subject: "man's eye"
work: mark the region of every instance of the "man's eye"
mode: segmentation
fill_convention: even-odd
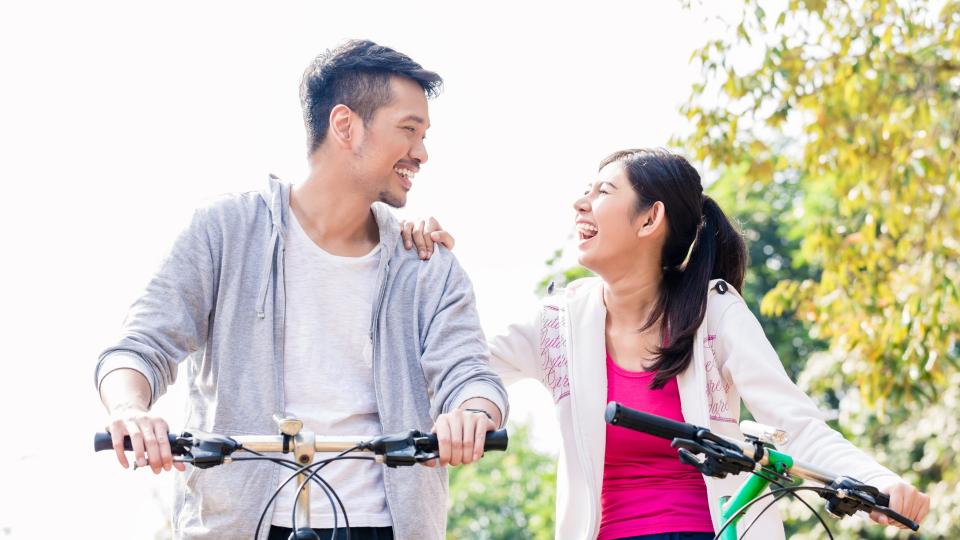
[[[405,129],[411,132],[411,133],[415,133],[416,132],[416,128],[412,127],[404,127],[404,129]]]

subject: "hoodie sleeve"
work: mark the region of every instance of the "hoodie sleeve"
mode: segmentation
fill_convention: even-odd
[[[119,340],[101,353],[95,372],[95,381],[98,391],[105,376],[112,371],[123,368],[133,369],[144,375],[151,387],[151,406],[176,379],[178,364],[190,355],[202,348],[206,341],[215,288],[215,256],[211,247],[206,210],[197,210],[188,226],[177,238],[172,249],[148,284],[145,290],[131,307],[123,324]]]
[[[509,411],[506,391],[500,378],[489,366],[489,353],[476,308],[476,302],[471,282],[455,258],[439,249],[427,265],[433,269],[444,268],[446,273],[443,277],[433,272],[424,272],[418,289],[421,294],[430,298],[429,302],[420,301],[421,308],[418,319],[421,347],[420,361],[432,398],[431,416],[435,418],[440,414],[453,410],[469,399],[479,397],[489,400],[499,408],[505,425]],[[434,296],[432,291],[440,289],[439,296]],[[441,266],[442,260],[447,260],[449,264]]]
[[[812,400],[791,381],[757,319],[742,300],[738,299],[724,309],[718,326],[715,347],[720,360],[748,409],[760,423],[784,429],[788,433],[789,441],[783,449],[797,459],[841,475],[852,477],[882,489],[900,478],[863,452],[826,424],[823,415]]]

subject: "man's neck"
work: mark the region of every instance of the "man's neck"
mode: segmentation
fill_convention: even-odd
[[[290,198],[291,209],[305,232],[319,247],[332,254],[342,256],[362,256],[371,251],[379,241],[379,230],[371,208],[373,201],[356,191],[344,180],[347,176],[333,168],[314,167],[310,176],[302,183],[293,187]]]

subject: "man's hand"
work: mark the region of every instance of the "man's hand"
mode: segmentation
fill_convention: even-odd
[[[115,407],[111,412],[107,430],[111,434],[114,448],[120,463],[124,468],[128,468],[129,464],[123,448],[124,436],[129,435],[138,468],[148,465],[156,475],[162,470],[168,471],[173,467],[180,471],[185,471],[184,463],[174,462],[168,438],[169,429],[166,421],[149,413],[146,409],[136,405]]]
[[[499,424],[494,421],[500,419],[500,413],[498,408],[486,399],[480,398],[474,398],[463,403],[459,409],[439,415],[432,431],[437,434],[439,446],[439,462],[440,466],[467,464],[477,461],[482,457],[486,433],[493,430],[497,429]],[[437,460],[432,460],[427,466],[437,466]],[[488,413],[472,411],[466,409],[479,409]],[[487,414],[491,415],[495,420],[490,419]]]
[[[930,505],[930,498],[911,485],[904,482],[899,482],[881,491],[889,496],[890,501],[889,508],[895,511],[919,524],[927,515]],[[877,512],[872,512],[869,517],[878,524],[894,526],[903,529],[907,529],[904,525]]]
[[[148,381],[141,373],[131,369],[118,369],[107,374],[100,383],[101,398],[108,411],[109,419],[106,429],[111,435],[114,448],[120,463],[124,468],[128,468],[129,464],[123,448],[123,437],[129,434],[138,467],[149,465],[156,475],[161,469],[169,471],[172,466],[180,471],[185,471],[185,464],[173,461],[168,437],[169,427],[163,419],[149,413],[149,407],[151,391]]]
[[[444,231],[436,220],[431,217],[426,223],[422,219],[417,222],[407,221],[401,221],[401,234],[405,248],[409,250],[415,247],[421,260],[428,260],[434,252],[434,244],[440,243],[449,250],[453,249],[455,243],[454,239],[448,232]]]

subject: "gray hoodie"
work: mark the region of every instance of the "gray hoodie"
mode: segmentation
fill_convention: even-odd
[[[189,389],[186,428],[228,435],[277,434],[272,414],[283,410],[284,242],[288,220],[290,186],[271,177],[268,190],[222,196],[199,210],[127,316],[119,341],[101,354],[95,373],[97,387],[110,370],[133,368],[148,378],[154,402],[176,380],[179,368],[184,367]],[[477,314],[471,283],[453,255],[439,247],[429,262],[421,261],[399,241],[399,225],[386,207],[379,203],[373,205],[383,247],[370,334],[373,346],[374,382],[384,434],[411,429],[430,430],[436,417],[473,397],[486,397],[507,414],[506,392],[498,376],[488,366],[488,351]],[[249,461],[202,470],[190,467],[178,476],[172,523],[176,539],[250,538],[271,493],[289,471],[269,462]],[[446,532],[447,481],[445,469],[416,466],[384,470],[384,485],[398,540],[442,539]],[[260,539],[266,538],[270,518],[268,514]]]

